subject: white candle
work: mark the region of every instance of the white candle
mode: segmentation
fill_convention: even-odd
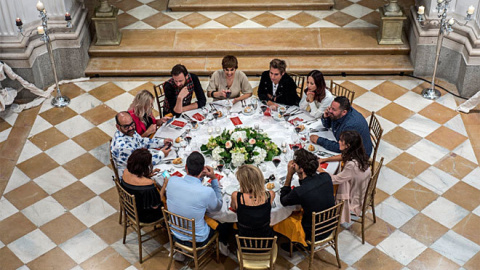
[[[473,6],[469,6],[467,12],[468,15],[472,15],[474,13],[475,9],[475,7]]]
[[[45,31],[44,30],[43,26],[38,26],[37,29],[37,31],[39,35],[43,35]]]
[[[442,3],[444,1],[442,0],[437,0],[437,3]]]
[[[448,22],[449,25],[453,25],[455,22],[455,21],[452,17]]]
[[[425,7],[423,6],[419,6],[418,9],[418,13],[419,15],[423,15],[424,13]]]
[[[44,9],[44,4],[40,1],[39,0],[36,6],[37,10],[39,11],[43,11]]]

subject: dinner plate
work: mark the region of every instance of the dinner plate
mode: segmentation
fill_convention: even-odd
[[[283,116],[279,116],[281,115],[277,112],[273,112],[272,117],[274,120],[279,121],[283,121],[284,119],[284,117]]]
[[[226,112],[225,112],[222,110],[216,110],[220,112],[221,112],[222,115],[216,119],[222,119],[226,117],[227,116]],[[216,118],[213,117],[213,112],[212,115],[212,120]]]
[[[277,182],[270,182],[265,184],[265,189],[267,190],[271,190],[275,192],[278,192],[276,191],[280,190],[281,187],[279,183]],[[272,189],[268,189],[267,185],[271,183],[275,185],[274,186]]]
[[[182,158],[182,163],[178,164],[174,164],[172,163],[174,167],[179,168],[184,168],[185,166],[185,162]]]
[[[310,144],[305,145],[304,149],[305,149],[310,152],[313,153],[318,152],[320,148],[319,147],[319,146],[314,144],[308,143]],[[315,149],[311,150],[311,148],[312,147]]]
[[[252,115],[256,112],[255,111],[253,107],[249,105],[250,106],[248,106],[244,108],[243,107],[242,113],[245,115]]]

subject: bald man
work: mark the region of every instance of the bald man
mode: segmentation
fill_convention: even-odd
[[[167,156],[171,150],[164,144],[172,143],[172,139],[151,139],[147,137],[142,137],[135,131],[135,123],[129,113],[125,111],[119,113],[115,116],[117,132],[116,131],[111,143],[110,150],[112,154],[112,157],[117,167],[120,178],[123,174],[123,171],[126,167],[128,158],[133,151],[140,148],[146,148],[151,152],[153,165],[158,164],[163,158]]]

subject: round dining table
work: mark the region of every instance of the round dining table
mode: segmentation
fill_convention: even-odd
[[[194,151],[200,151],[201,144],[206,144],[211,136],[218,136],[224,129],[232,130],[238,127],[246,127],[257,128],[265,132],[282,151],[280,156],[281,161],[277,168],[269,160],[258,165],[266,179],[274,175],[276,179],[272,181],[275,185],[274,190],[276,194],[271,213],[271,227],[290,216],[294,210],[299,210],[301,206],[283,206],[280,201],[280,190],[286,177],[288,161],[292,159],[293,153],[291,146],[299,143],[305,146],[309,144],[309,135],[314,134],[334,140],[333,133],[323,128],[321,121],[311,117],[308,112],[300,110],[297,106],[286,106],[286,114],[291,113],[289,120],[295,119],[297,123],[303,124],[305,128],[302,132],[297,133],[293,124],[282,118],[266,116],[261,108],[261,103],[254,97],[232,105],[225,100],[209,103],[203,108],[185,112],[183,116],[160,128],[154,137],[161,138],[172,138],[174,142],[173,146],[174,150],[158,164],[153,168],[158,168],[161,172],[167,170],[170,175],[186,176],[185,163],[188,154]],[[239,184],[235,176],[235,169],[226,167],[221,172],[216,170],[223,196],[223,204],[221,210],[207,213],[208,216],[220,222],[237,222],[237,214],[230,210],[231,193],[239,189]],[[320,157],[327,157],[335,154],[316,144],[313,153]],[[329,162],[324,169],[331,174],[335,173],[340,162]],[[200,114],[206,118],[202,121],[197,121],[199,127],[193,128],[190,122]],[[190,143],[175,143],[176,137],[191,137]],[[244,113],[245,107],[257,103],[256,109],[248,114]],[[205,158],[205,164],[211,166],[217,164],[208,154]],[[159,185],[163,185],[162,172],[153,177]],[[179,156],[184,161],[180,164],[174,165],[171,161]],[[294,175],[291,186],[299,186],[298,176]],[[222,111],[222,116],[216,119],[212,117],[214,111]],[[203,184],[209,186],[209,179],[204,179]],[[178,126],[171,125],[177,120]],[[188,123],[183,126],[179,122]]]

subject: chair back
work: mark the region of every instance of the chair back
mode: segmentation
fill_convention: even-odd
[[[350,102],[351,105],[353,105],[354,95],[355,97],[355,92],[356,91],[350,90],[336,83],[332,80],[330,85],[330,89],[331,93],[335,96],[344,96],[348,98]]]
[[[185,217],[175,214],[169,211],[162,207],[162,211],[164,216],[167,229],[169,237],[170,243],[174,243],[173,240],[173,231],[183,235],[187,236],[192,239],[192,249],[196,249],[195,226],[195,219],[189,219]]]
[[[379,163],[379,164],[374,171],[373,171],[367,187],[362,208],[362,219],[364,219],[369,206],[373,207],[374,197],[376,193],[376,187],[379,174],[383,164],[384,158],[382,157]]]
[[[119,194],[121,204],[125,215],[124,214],[125,219],[127,219],[132,223],[138,225],[140,224],[138,214],[135,198],[135,195],[132,195],[127,192],[120,184],[121,183],[116,182],[117,190]]]
[[[373,147],[372,166],[372,172],[374,171],[375,167],[375,165],[376,157],[380,142],[383,132],[383,130],[378,119],[375,115],[375,112],[372,112],[369,124],[369,130],[372,143]]]
[[[118,170],[114,161],[112,155],[110,148],[109,146],[109,154],[110,160],[110,161],[112,168],[112,169],[114,172],[114,181],[119,183],[120,182],[119,173],[118,175]],[[110,138],[109,145],[110,146],[112,142],[112,138],[111,140]]]
[[[294,81],[297,86],[297,94],[301,99],[303,96],[303,95],[306,77],[304,76],[298,75],[293,73],[289,73],[290,76]]]
[[[336,243],[337,241],[340,223],[340,217],[344,205],[344,201],[341,202],[332,207],[321,212],[312,212],[312,229],[311,240],[308,242],[315,243],[325,241],[323,240],[315,241],[316,237],[324,234],[329,235],[326,239],[332,238]]]
[[[155,97],[157,103],[159,115],[161,119],[164,115],[163,114],[163,107],[165,100],[165,96],[163,86],[163,82],[162,84],[154,85],[154,89]]]
[[[258,237],[243,237],[236,234],[236,239],[238,250],[238,258],[240,266],[240,269],[247,268],[253,268],[258,269],[262,267],[265,268],[273,269],[276,260],[278,248],[276,244],[277,240],[277,236],[260,238]]]

